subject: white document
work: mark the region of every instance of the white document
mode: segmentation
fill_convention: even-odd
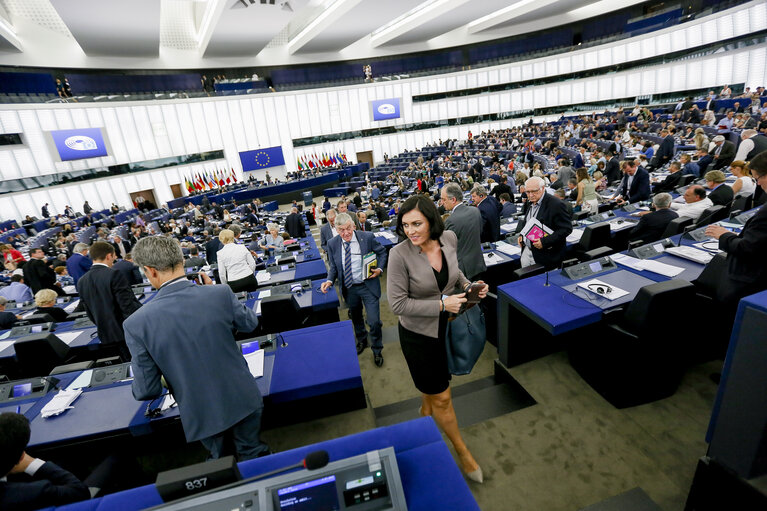
[[[258,298],[261,299],[267,298],[271,296],[271,289],[266,289],[268,290],[259,291]]]
[[[263,349],[259,349],[259,350],[243,355],[246,360],[249,370],[252,375],[257,378],[263,376],[264,368],[264,358],[265,354]]]
[[[167,394],[164,399],[160,409],[163,412],[175,406],[176,406],[176,402],[174,398],[171,394]]]
[[[78,338],[82,333],[82,331],[72,331],[68,332],[59,332],[55,333],[56,336],[69,346],[70,346],[72,342]]]
[[[68,294],[77,294],[77,290],[75,286],[73,285],[69,286],[65,286],[62,288],[65,293]]]
[[[256,301],[256,302],[254,310],[256,313],[257,314],[261,314],[261,301],[260,299]]]
[[[646,270],[666,276],[672,278],[684,272],[684,268],[682,268],[650,259],[642,261],[644,265]]]
[[[256,277],[258,284],[262,284],[271,280],[271,275],[268,271],[263,270],[256,273]]]
[[[629,294],[628,292],[619,288],[615,287],[597,279],[594,279],[586,282],[579,283],[578,286],[600,297],[602,297],[612,301]],[[599,292],[600,288],[603,292]]]
[[[646,267],[643,260],[638,259],[624,254],[614,254],[610,256],[612,260],[621,265],[626,266],[633,269],[641,271],[646,269]]]
[[[680,246],[678,247],[671,247],[666,250],[667,253],[702,264],[708,264],[714,256],[712,253],[689,246]]]
[[[15,343],[15,340],[12,340],[8,341],[0,341],[0,352],[4,351],[6,349],[11,346]],[[10,333],[10,331],[3,334],[3,337],[7,337]]]
[[[78,305],[80,300],[79,299],[74,301],[65,307],[63,308],[66,312],[71,314],[75,309]]]
[[[520,247],[503,241],[498,241],[496,244],[496,249],[509,256],[520,255],[521,251]]]
[[[509,233],[514,231],[516,229],[518,222],[512,222],[510,223],[506,223],[501,225],[500,227],[501,231]]]
[[[89,369],[82,372],[66,389],[67,391],[79,389],[86,387],[90,384],[92,376],[93,370]]]
[[[567,236],[566,241],[570,243],[575,243],[579,242],[583,235],[584,231],[583,229],[575,229]]]
[[[492,252],[487,252],[489,253],[483,253],[483,258],[487,266],[492,266],[501,262],[500,258],[492,254]]]
[[[611,232],[615,232],[634,227],[636,223],[624,220],[614,220],[610,222],[610,228]]]
[[[32,315],[36,313],[36,312],[37,311],[33,310],[31,311],[30,311],[21,315],[22,319],[25,319]]]
[[[60,414],[69,409],[74,409],[71,405],[74,401],[82,392],[81,388],[76,390],[62,390],[57,393],[51,401],[44,406],[40,413],[43,418],[48,418]]]

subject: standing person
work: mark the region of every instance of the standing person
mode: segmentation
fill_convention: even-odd
[[[83,214],[86,215],[90,214],[93,210],[91,206],[89,204],[87,200],[86,200],[83,205]]]
[[[72,256],[69,257],[66,262],[67,271],[74,281],[74,285],[77,285],[78,280],[90,269],[93,263],[91,259],[88,257],[89,247],[86,243],[78,243],[74,246]]]
[[[229,229],[223,229],[219,235],[219,240],[223,246],[218,252],[217,256],[219,277],[222,284],[228,284],[233,292],[248,291],[254,291],[258,288],[258,283],[255,275],[256,263],[250,251],[243,245],[234,242],[235,237],[233,231]]]
[[[298,239],[302,238],[306,236],[306,230],[303,218],[299,212],[297,207],[291,207],[291,213],[285,218],[285,229],[291,237],[291,238]]]
[[[485,188],[481,185],[475,185],[471,192],[471,198],[482,216],[482,224],[480,232],[480,237],[482,242],[494,242],[500,240],[500,215],[502,207],[498,201],[492,196],[488,196]]]
[[[9,265],[14,264],[14,268],[23,265],[26,261],[21,253],[17,250],[10,244],[2,244],[0,247],[0,251],[3,255],[6,269],[10,269]]]
[[[397,217],[397,233],[406,240],[391,249],[387,274],[387,293],[392,312],[399,317],[399,334],[402,350],[415,386],[422,394],[421,416],[432,416],[451,441],[460,459],[462,471],[472,480],[480,483],[484,480],[482,471],[461,437],[453,405],[449,383],[451,377],[448,368],[445,338],[449,313],[458,313],[462,303],[466,302],[465,293],[455,290],[465,290],[471,283],[460,270],[457,255],[457,236],[451,231],[446,231],[434,203],[426,196],[413,196],[404,203]],[[488,286],[484,285],[480,293],[481,299],[487,295]]]
[[[56,275],[53,269],[47,263],[45,254],[42,248],[31,248],[29,254],[30,260],[25,263],[23,269],[24,280],[34,293],[42,289],[51,289],[57,292],[60,297],[66,294],[57,284]]]
[[[458,183],[448,183],[441,191],[442,202],[446,210],[451,212],[445,223],[445,229],[455,232],[457,239],[457,256],[459,268],[470,280],[474,280],[487,269],[482,253],[480,235],[482,220],[479,209],[463,204],[463,193]]]
[[[50,216],[50,214],[48,208],[49,203],[45,203],[42,207],[41,209],[41,213],[44,218],[49,218]]]
[[[588,211],[594,213],[598,213],[598,197],[596,193],[596,185],[590,177],[586,168],[579,168],[576,170],[577,188],[577,193],[576,206],[580,205],[582,211]]]
[[[137,265],[132,261],[132,253],[128,252],[125,257],[114,262],[112,269],[117,272],[122,274],[125,279],[127,280],[130,285],[135,285],[143,283],[143,278]],[[200,258],[201,263],[198,265],[201,266],[205,264],[204,259]],[[193,249],[198,250],[194,246]]]
[[[162,237],[148,237],[137,242],[132,254],[158,292],[153,300],[126,320],[124,327],[128,346],[133,356],[132,366],[135,377],[132,386],[134,397],[138,400],[155,399],[163,393],[163,377],[178,404],[182,424],[187,442],[200,441],[214,459],[235,453],[240,461],[269,454],[268,446],[260,440],[260,432],[263,403],[258,387],[234,338],[233,331],[252,332],[258,325],[256,313],[239,302],[227,286],[213,285],[206,273],[200,273],[206,285],[197,285],[186,278],[183,255],[179,246],[173,239]]]
[[[90,320],[96,324],[100,341],[104,345],[114,345],[117,349],[124,362],[130,360],[130,354],[125,345],[125,338],[123,330],[123,322],[142,306],[132,291],[130,286],[121,273],[113,270],[112,266],[116,259],[114,248],[110,243],[96,241],[90,248],[90,256],[93,262],[91,269],[79,279],[77,287],[82,304]]]
[[[379,279],[387,260],[387,253],[371,232],[356,231],[351,216],[346,213],[340,213],[336,218],[336,226],[339,235],[329,240],[327,248],[329,266],[328,278],[321,286],[321,292],[326,293],[338,277],[341,287],[343,296],[349,308],[355,331],[357,353],[361,354],[368,344],[368,334],[363,319],[363,304],[367,317],[371,348],[373,352],[375,366],[382,367],[384,360],[381,352],[383,348],[379,301],[381,291]],[[363,266],[363,258],[373,252],[376,257],[376,266],[371,275],[367,275]]]
[[[327,253],[327,243],[338,234],[335,226],[335,222],[337,213],[335,209],[329,209],[325,214],[327,222],[323,224],[320,230],[321,246],[323,252]]]

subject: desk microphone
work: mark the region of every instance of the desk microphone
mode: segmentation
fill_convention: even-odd
[[[549,273],[547,270],[545,274],[546,277],[544,285],[544,287],[548,287],[550,286],[549,279]]]

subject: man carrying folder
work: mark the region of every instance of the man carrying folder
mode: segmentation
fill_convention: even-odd
[[[322,284],[321,291],[325,294],[338,277],[340,282],[343,296],[349,308],[357,342],[357,353],[360,354],[368,344],[368,335],[363,319],[363,304],[367,317],[367,323],[370,330],[370,340],[376,366],[380,368],[383,364],[383,357],[381,353],[383,347],[379,303],[381,289],[378,277],[383,273],[387,258],[386,251],[371,232],[355,231],[355,225],[350,215],[346,213],[338,213],[335,222],[335,227],[339,235],[329,240],[327,244],[327,250],[329,266],[328,280]]]

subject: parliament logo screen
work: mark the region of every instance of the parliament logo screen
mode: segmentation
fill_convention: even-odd
[[[380,121],[400,118],[400,98],[389,98],[391,99],[375,100],[371,101],[372,116],[374,121]]]
[[[85,129],[76,129],[51,131],[50,134],[60,157],[61,161],[67,161],[97,157],[108,156],[106,144],[100,128],[87,128]]]

